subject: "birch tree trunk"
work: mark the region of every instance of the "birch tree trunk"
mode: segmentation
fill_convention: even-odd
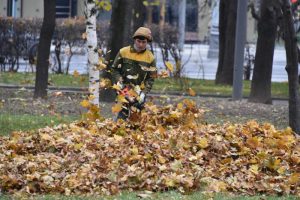
[[[293,24],[293,20],[290,2],[289,0],[283,0],[282,3],[283,23],[284,37],[286,53],[286,59],[287,61],[286,70],[288,74],[289,92],[289,126],[298,134],[300,134],[300,98],[299,94],[298,71],[298,60],[297,41],[295,31]]]
[[[99,106],[99,76],[100,74],[98,68],[97,70],[98,60],[98,53],[97,40],[96,25],[96,21],[97,9],[94,0],[87,0],[86,3],[86,29],[88,58],[89,80],[89,84],[90,102],[95,105]]]

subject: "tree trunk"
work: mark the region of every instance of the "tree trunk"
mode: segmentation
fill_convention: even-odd
[[[91,103],[99,107],[99,70],[97,69],[98,61],[98,52],[97,41],[96,22],[97,10],[94,0],[87,0],[86,5],[86,22],[87,44],[88,58],[89,80],[89,92],[92,97],[90,100]]]
[[[110,27],[110,36],[108,48],[111,51],[107,53],[106,61],[108,65],[107,71],[104,71],[100,78],[109,78],[111,81],[111,74],[109,73],[110,67],[114,59],[118,52],[121,48],[130,44],[132,35],[131,27],[132,15],[132,10],[134,1],[130,0],[113,0],[112,5],[112,13]],[[106,89],[100,91],[101,100],[106,101],[114,101],[115,97],[115,91],[111,89]]]
[[[125,46],[130,44],[131,34],[131,30],[132,8],[133,4],[132,0],[114,0],[112,3],[112,13],[110,25],[110,31],[111,35],[108,47],[109,50],[111,50],[110,55],[110,63],[112,62],[120,49],[121,48]]]
[[[166,0],[161,0],[160,3],[160,11],[159,26],[159,34],[160,40],[163,40],[164,34],[165,17],[166,7]]]
[[[271,92],[271,82],[273,61],[275,42],[276,39],[278,22],[277,18],[277,10],[274,3],[278,0],[262,0],[260,6],[260,12],[261,14],[258,23],[258,37],[256,50],[255,61],[251,86],[251,90],[249,100],[251,102],[267,103],[268,104],[272,103]]]
[[[209,28],[209,22],[210,18],[209,17],[211,14],[211,9],[207,0],[198,0],[198,23],[197,28],[198,36],[200,41],[205,42],[208,38],[209,31],[208,26]]]
[[[65,74],[68,75],[69,73],[70,64],[73,54],[73,53],[71,50],[70,53],[68,56],[66,66],[67,64],[66,69],[66,70]]]
[[[55,55],[58,62],[58,69],[56,73],[58,74],[62,74],[61,59],[60,60],[61,46],[61,41],[57,40],[55,43]]]
[[[179,28],[178,26],[179,37],[178,42],[179,50],[182,51],[183,51],[185,40],[185,33],[186,17],[186,0],[179,0],[178,9],[179,14],[178,18],[178,22]]]
[[[38,48],[37,64],[35,85],[34,98],[43,98],[47,97],[48,74],[50,49],[52,36],[53,36],[55,25],[55,11],[56,1],[50,0],[44,0],[44,17],[40,35],[39,43]]]
[[[288,74],[289,88],[289,126],[298,134],[300,134],[300,98],[299,94],[298,71],[298,62],[297,41],[295,31],[293,24],[293,19],[290,2],[289,0],[283,0],[282,4],[283,22],[284,38],[285,42],[286,56],[287,63],[286,70]]]
[[[216,81],[215,79],[216,84],[222,84],[233,85],[233,71],[234,59],[235,37],[236,20],[237,14],[237,0],[230,0],[232,1],[224,0],[220,0],[219,26],[219,60],[217,72],[216,77]]]
[[[147,16],[147,25],[150,26],[152,25],[152,23],[153,19],[152,21],[153,15],[153,7],[150,5],[149,4],[146,8]]]
[[[139,27],[143,26],[146,18],[146,8],[143,3],[143,1],[139,0],[133,0],[135,1],[134,3],[133,10],[134,8],[133,17],[133,30],[137,30]]]

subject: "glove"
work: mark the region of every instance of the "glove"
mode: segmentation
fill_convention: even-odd
[[[145,93],[141,91],[138,97],[138,101],[141,105],[142,104],[145,102],[145,97],[146,97]]]
[[[146,101],[145,100],[146,95],[145,94],[141,89],[139,85],[137,85],[134,87],[134,91],[138,94],[137,98],[137,102],[140,104],[142,104]]]

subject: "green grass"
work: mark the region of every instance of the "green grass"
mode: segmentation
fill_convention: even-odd
[[[288,200],[294,200],[299,199],[299,197],[291,196],[281,196],[283,197],[275,196],[265,196],[261,195],[253,196],[242,196],[244,195],[232,196],[227,194],[223,194],[219,193],[212,195],[206,195],[199,192],[192,193],[187,195],[181,194],[178,192],[172,191],[170,192],[161,192],[163,193],[158,192],[149,194],[149,198],[142,198],[144,199],[167,200],[206,200],[210,199],[219,200],[262,200],[260,199],[267,200],[279,200],[283,199]],[[137,194],[146,194],[143,192],[123,192],[117,195],[107,196],[81,196],[79,195],[75,196],[53,195],[38,195],[30,199],[43,200],[95,200],[99,199],[108,200],[137,200],[142,199]],[[9,196],[1,196],[0,194],[0,199],[10,199]],[[14,196],[13,199],[19,199],[24,198],[24,196]]]
[[[231,96],[232,92],[232,86],[215,85],[213,80],[203,80],[195,79],[183,78],[176,80],[172,78],[165,78],[163,79],[156,79],[153,87],[153,91],[164,93],[167,92],[176,92],[187,93],[188,88],[192,88],[197,94],[202,95],[212,95],[227,96]],[[88,87],[88,77],[85,75],[78,76],[76,77],[72,75],[50,74],[49,79],[50,86],[63,87]],[[23,85],[34,85],[35,75],[32,73],[0,73],[0,83],[4,84]],[[288,98],[288,82],[272,82],[272,96],[278,98]],[[248,97],[250,92],[251,81],[243,81],[243,96]]]
[[[58,74],[49,74],[49,81],[50,86],[63,87],[71,87],[69,86],[76,87],[87,87],[88,85],[88,80],[86,75],[80,75],[76,77],[72,75]],[[2,72],[4,73],[0,73],[0,83],[4,84],[8,84],[26,86],[34,86],[35,80],[35,73],[20,73]]]
[[[33,115],[29,115],[25,114],[21,115],[10,114],[6,113],[7,114],[0,114],[0,136],[7,135],[11,133],[13,131],[17,131],[21,130],[22,131],[33,130],[47,126],[51,126],[56,125],[62,123],[68,123],[77,119],[76,118],[75,116],[53,116]]]
[[[209,95],[228,96],[232,96],[232,87],[227,85],[216,85],[213,80],[205,80],[193,79],[183,78],[180,80],[171,79],[170,77],[165,79],[157,79],[154,85],[153,90],[160,91],[164,91],[168,92],[177,91],[187,92],[188,88],[192,88],[197,94],[202,95]],[[272,96],[279,98],[288,98],[288,82],[272,82]],[[251,85],[251,81],[243,81],[243,96],[247,97],[250,93]]]

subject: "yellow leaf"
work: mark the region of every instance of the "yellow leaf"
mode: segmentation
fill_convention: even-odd
[[[117,113],[121,111],[122,109],[122,104],[118,103],[116,104],[112,107],[112,111],[113,113]]]
[[[182,110],[183,110],[183,103],[178,103],[177,105],[177,109]]]
[[[112,86],[112,89],[114,89],[118,91],[122,90],[121,89],[119,85],[115,84]]]
[[[280,174],[284,174],[286,170],[286,168],[282,166],[283,167],[278,167],[280,168],[276,171]]]
[[[170,187],[174,187],[175,185],[175,181],[169,178],[166,178],[165,182],[166,186]]]
[[[158,158],[158,160],[160,164],[164,164],[166,161],[167,160],[163,157],[159,155]]]
[[[140,89],[143,90],[145,89],[145,85],[143,81],[140,86]]]
[[[138,97],[138,93],[132,89],[128,91],[128,95],[134,98]]]
[[[88,100],[84,100],[80,103],[82,107],[86,108],[90,106],[90,102]]]
[[[171,73],[172,71],[173,73],[174,69],[173,65],[169,62],[165,62],[165,64],[167,68]]]
[[[208,145],[209,147],[208,142],[206,138],[201,138],[198,143],[198,146],[203,149],[208,147]]]
[[[114,135],[114,139],[119,142],[120,141],[124,138],[123,137],[118,135]]]
[[[176,160],[170,164],[170,168],[174,171],[178,171],[179,169],[183,167],[182,162],[180,160]]]
[[[165,70],[162,70],[159,76],[163,78],[169,77],[169,73]]]
[[[74,147],[77,151],[78,150],[82,148],[83,147],[83,143],[77,143],[79,144],[75,144]]]
[[[277,170],[280,166],[281,161],[280,159],[276,159],[272,157],[267,161],[266,167],[272,170]]]
[[[257,174],[258,174],[258,171],[259,167],[256,163],[255,165],[251,165],[250,169],[249,169],[252,173]]]
[[[134,155],[138,155],[139,152],[137,147],[135,146],[130,149],[132,154]]]
[[[103,63],[103,58],[99,58],[98,62],[97,69],[101,71],[102,70],[106,69],[107,67],[107,65]]]
[[[194,96],[196,96],[196,92],[191,88],[188,89],[189,95]]]
[[[74,78],[75,77],[78,77],[79,75],[79,73],[76,69],[73,73]]]
[[[41,139],[43,140],[47,140],[48,141],[52,140],[52,137],[50,135],[46,134],[41,134]]]
[[[82,39],[85,40],[87,39],[87,33],[85,32],[83,33],[82,34]]]
[[[91,101],[95,99],[95,96],[91,94],[90,94],[88,98],[89,101]]]
[[[146,0],[144,1],[143,2],[144,7],[145,6],[149,6],[149,4],[147,0]]]
[[[289,183],[292,184],[296,184],[300,182],[300,173],[293,173],[289,178]]]
[[[255,149],[260,146],[260,139],[257,137],[251,137],[247,139],[246,143],[247,143],[249,147]]]
[[[101,79],[99,84],[100,88],[107,88],[111,86],[111,81],[107,78],[103,78]]]
[[[121,95],[118,95],[117,98],[117,102],[122,103],[130,103],[126,100],[125,96]]]

